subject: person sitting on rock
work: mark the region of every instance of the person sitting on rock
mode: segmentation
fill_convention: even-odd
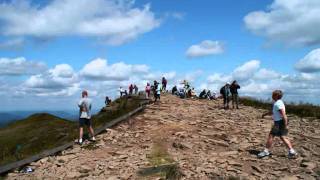
[[[207,95],[208,100],[213,100],[214,99],[210,90],[208,90]]]
[[[105,99],[105,104],[106,106],[110,106],[111,102],[111,100],[107,95]]]
[[[207,98],[207,94],[205,89],[203,89],[203,91],[199,94],[199,98],[202,99],[206,99]]]
[[[191,98],[197,98],[196,92],[194,88],[192,88],[191,91]]]
[[[177,86],[174,86],[171,91],[172,95],[175,95],[178,91]]]
[[[127,96],[127,91],[125,90],[121,87],[119,88],[120,96],[121,97],[125,96],[123,95]]]
[[[269,134],[269,136],[266,144],[266,148],[261,152],[258,155],[259,159],[270,155],[270,151],[269,151],[272,146],[273,141],[274,137],[278,136],[285,144],[289,150],[288,155],[289,158],[296,157],[297,155],[296,151],[293,148],[291,143],[287,137],[288,131],[288,119],[286,115],[285,105],[281,99],[283,96],[283,94],[281,90],[274,90],[272,94],[272,99],[274,100],[272,112],[272,118],[274,122],[274,124]],[[265,113],[264,115],[261,117],[264,117]]]
[[[88,98],[88,93],[87,91],[83,91],[82,93],[82,97],[80,100],[78,104],[80,116],[79,119],[79,141],[78,139],[79,144],[82,144],[83,142],[83,127],[84,125],[88,126],[89,131],[92,137],[91,138],[92,141],[95,141],[94,132],[91,121],[91,108],[92,100]]]

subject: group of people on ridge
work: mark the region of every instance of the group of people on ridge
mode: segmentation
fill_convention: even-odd
[[[259,159],[260,158],[266,157],[271,155],[270,150],[272,146],[275,137],[279,137],[284,143],[287,147],[289,152],[288,153],[289,158],[296,157],[297,154],[292,145],[290,141],[287,137],[288,133],[288,119],[286,113],[285,105],[283,101],[282,102],[283,92],[280,90],[276,90],[272,92],[273,106],[271,111],[262,115],[262,119],[266,115],[271,115],[274,122],[274,124],[271,129],[267,141],[266,146],[264,150],[258,154]],[[81,145],[83,142],[83,128],[85,124],[88,128],[89,132],[91,135],[91,141],[95,141],[94,131],[92,127],[91,114],[92,100],[88,96],[88,92],[83,90],[82,96],[78,104],[79,110],[79,137],[78,141]],[[229,108],[229,97],[231,93],[233,109],[235,104],[237,109],[239,108],[238,103],[239,103],[238,90],[240,87],[236,80],[231,83],[233,84],[227,83],[220,89],[220,93],[222,96],[224,104],[224,108]],[[155,80],[152,87],[148,82],[145,89],[146,94],[146,98],[150,98],[151,91],[153,91],[155,101],[160,100],[160,96],[162,91],[166,91],[167,81],[164,77],[162,80],[162,86]],[[178,89],[175,85],[172,90],[172,94],[181,95],[182,92],[186,97],[189,91],[194,91],[194,88],[191,89],[189,83],[185,81],[181,84],[185,87]],[[129,85],[129,94],[135,89],[133,85]],[[120,86],[120,96],[122,97],[126,90],[123,90]],[[110,104],[111,100],[106,96],[106,104]],[[200,97],[204,97],[204,93],[200,92]],[[205,94],[208,96],[208,93]],[[134,88],[130,88],[131,86]],[[138,93],[137,91],[134,93]]]
[[[220,90],[220,94],[222,95],[223,99],[224,108],[227,109],[229,109],[229,103],[230,95],[231,93],[232,104],[232,108],[235,108],[235,104],[237,109],[239,109],[239,102],[238,89],[240,89],[240,85],[238,84],[236,80],[234,80],[230,86],[230,84],[228,81]]]

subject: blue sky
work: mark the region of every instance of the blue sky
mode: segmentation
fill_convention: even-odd
[[[287,101],[303,101],[319,103],[319,87],[315,82],[319,76],[320,68],[320,33],[315,31],[313,27],[320,24],[320,18],[316,15],[320,10],[320,3],[316,0],[299,1],[271,0],[245,0],[241,1],[227,0],[184,1],[180,0],[156,0],[152,1],[108,0],[79,1],[71,0],[52,0],[45,3],[41,1],[0,1],[0,71],[1,93],[8,105],[4,110],[51,109],[70,109],[77,100],[82,89],[88,89],[97,103],[98,107],[102,105],[103,97],[107,95],[114,97],[117,95],[116,89],[120,86],[126,86],[130,83],[136,83],[142,90],[146,82],[159,79],[164,75],[168,76],[170,86],[185,79],[189,80],[198,91],[205,88],[217,91],[226,81],[239,80],[242,86],[240,94],[266,99],[275,88],[285,90]]]

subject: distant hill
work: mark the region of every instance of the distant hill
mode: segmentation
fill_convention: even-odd
[[[39,153],[45,150],[51,149],[58,146],[63,145],[74,140],[78,137],[78,121],[72,121],[47,113],[36,113],[26,118],[11,122],[4,127],[0,128],[0,166],[8,163],[17,161]],[[141,100],[139,97],[133,97],[128,99],[118,99],[113,102],[110,107],[104,108],[98,113],[92,117],[93,121],[93,127],[98,128],[107,122],[124,114],[138,107]],[[69,116],[66,113],[57,111],[54,114]],[[76,118],[79,117],[77,113]]]
[[[0,165],[10,162],[25,158],[36,153],[40,152],[45,149],[49,149],[63,144],[75,138],[77,128],[77,124],[73,122],[45,113],[41,113],[39,114],[35,114],[25,119],[13,122],[4,128],[0,128],[0,152],[2,152],[0,155]]]
[[[0,127],[3,127],[11,122],[22,119],[24,119],[33,114],[40,113],[46,113],[51,114],[58,117],[68,120],[72,121],[76,121],[78,119],[79,113],[77,110],[67,110],[53,111],[43,110],[40,110],[36,111],[14,111],[0,112]],[[95,113],[98,111],[96,110],[93,112]]]
[[[20,119],[24,118],[24,117],[19,115],[8,112],[0,112],[0,127],[2,127],[9,123],[10,122]]]

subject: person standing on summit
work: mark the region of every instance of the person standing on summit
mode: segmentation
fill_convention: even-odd
[[[236,108],[239,109],[238,103],[239,103],[238,89],[240,89],[240,85],[238,84],[236,80],[234,80],[231,85],[230,87],[230,91],[232,96],[232,106],[233,110],[235,108],[234,106],[236,103]]]
[[[228,82],[224,85],[226,86],[224,86],[220,89],[220,93],[222,96],[223,97],[224,109],[229,109],[229,103],[230,87],[230,83]]]
[[[162,91],[165,92],[166,92],[167,82],[166,78],[164,76],[162,79]]]
[[[92,127],[91,116],[92,99],[88,98],[88,93],[87,91],[83,91],[82,93],[82,97],[79,102],[78,104],[79,110],[79,141],[78,139],[79,144],[82,144],[83,142],[83,127],[85,124],[88,128],[91,135],[91,140],[94,141],[96,140],[94,136],[94,131]]]
[[[134,88],[133,84],[130,84],[129,89],[129,95],[132,95],[133,94],[133,90]]]

